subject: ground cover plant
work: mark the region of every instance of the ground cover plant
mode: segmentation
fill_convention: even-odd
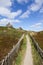
[[[43,50],[43,31],[39,32],[36,32],[38,33],[33,35],[34,38],[38,43],[41,49]]]
[[[33,43],[31,37],[30,39],[32,50],[33,61],[33,65],[43,65],[43,62],[42,64],[43,60],[36,49]]]
[[[0,27],[0,59],[1,61],[4,57],[5,56],[7,55],[9,51],[13,48],[13,44],[14,46],[18,41],[21,36],[22,36],[23,32],[24,31],[20,31],[18,28],[18,30],[13,28],[4,27]]]

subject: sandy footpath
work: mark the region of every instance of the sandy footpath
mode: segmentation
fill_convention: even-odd
[[[22,65],[33,65],[33,61],[31,48],[31,44],[29,38],[29,37],[30,36],[26,35],[27,45],[26,52]]]

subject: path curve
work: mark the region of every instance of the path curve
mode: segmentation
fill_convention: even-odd
[[[21,65],[33,65],[33,60],[32,55],[31,44],[29,38],[28,34],[27,36],[26,34],[27,45],[25,57],[23,61],[23,64]]]

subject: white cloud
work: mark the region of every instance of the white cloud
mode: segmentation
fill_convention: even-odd
[[[0,26],[3,26],[4,24],[4,26],[10,22],[12,24],[17,23],[15,22],[19,23],[20,21],[21,20],[14,19],[10,20],[12,19],[8,19],[4,18],[5,19],[1,19],[0,22]]]
[[[35,0],[35,2],[30,6],[30,10],[34,11],[34,12],[39,10],[42,6],[43,4],[43,0]]]
[[[32,28],[37,28],[41,27],[42,23],[41,21],[40,23],[36,23],[36,24],[29,26]]]
[[[14,18],[22,13],[22,10],[19,10],[15,12],[12,12],[8,9],[4,7],[0,7],[0,15],[4,16],[8,18]]]
[[[17,0],[18,3],[24,3],[22,2],[27,3],[28,3],[29,0]]]
[[[5,25],[10,22],[12,24],[14,24],[16,21],[17,23],[21,21],[19,20],[14,18],[18,16],[22,13],[22,10],[18,10],[14,12],[11,12],[10,8],[9,8],[12,4],[11,0],[6,0],[8,1],[4,0],[0,0],[0,15],[8,18],[4,18],[0,19],[0,26],[4,26],[2,25],[6,26]]]
[[[17,20],[13,20],[17,23],[21,22],[22,21],[15,19]]]
[[[28,18],[30,14],[30,11],[28,9],[27,11],[23,13],[20,17],[21,18]]]
[[[4,16],[8,16],[10,12],[10,10],[8,10],[8,9],[4,7],[0,7],[0,15]]]
[[[11,12],[10,9],[6,8],[8,7],[12,5],[12,4],[11,0],[6,0],[8,1],[4,0],[0,0],[0,15],[3,16],[7,17],[8,18],[14,18],[22,13],[22,10],[18,10],[15,12]]]
[[[18,16],[22,13],[22,10],[17,10],[19,11],[13,12],[11,13],[10,11],[10,15],[7,17],[12,18],[14,18]]]
[[[43,5],[41,4],[43,4],[43,0],[35,0],[35,3]]]
[[[43,8],[41,8],[39,12],[42,13],[43,13]]]
[[[0,0],[0,6],[7,7],[12,5],[12,4],[11,0]]]
[[[9,21],[10,20],[8,20],[4,18],[5,19],[1,19],[0,22],[0,26],[6,25]]]
[[[32,4],[30,10],[34,11],[38,11],[40,9],[40,5],[36,4]]]

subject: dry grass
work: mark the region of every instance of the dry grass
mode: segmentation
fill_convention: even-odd
[[[42,62],[42,60],[38,52],[34,46],[34,45],[31,39],[30,39],[32,50],[33,62],[34,65],[43,65]]]
[[[38,32],[37,35],[33,35],[33,36],[38,43],[41,48],[43,49],[43,30],[42,32]]]
[[[5,57],[12,48],[14,44],[15,45],[16,44],[23,33],[23,32],[19,30],[19,31],[13,28],[1,27],[0,28],[0,59],[1,61],[4,57],[4,55]]]

